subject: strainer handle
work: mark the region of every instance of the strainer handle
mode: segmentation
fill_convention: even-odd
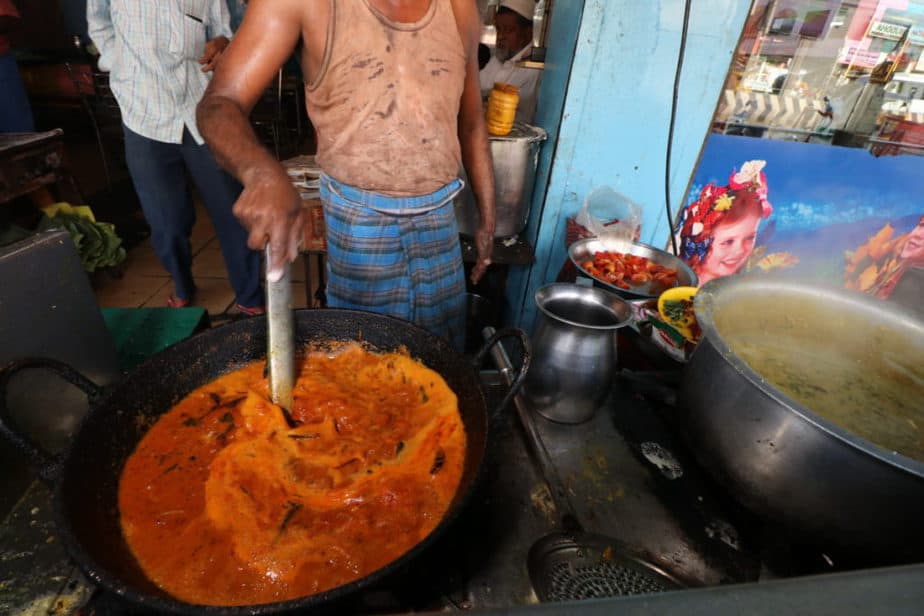
[[[60,472],[61,456],[52,454],[44,449],[28,434],[17,426],[7,403],[7,396],[13,377],[24,370],[41,369],[50,371],[82,391],[86,394],[89,406],[93,407],[102,394],[104,389],[67,364],[50,358],[23,358],[9,363],[0,370],[0,437],[9,442],[14,448],[27,457],[31,466],[37,471],[40,478],[47,484],[54,484]]]
[[[563,518],[563,525],[567,527],[566,532],[580,532],[580,526],[561,478],[543,441],[531,414],[521,394],[517,392],[512,399],[519,419],[526,433],[528,443],[547,483],[555,506]],[[501,374],[509,383],[512,376],[512,365],[506,352],[501,345],[496,345],[491,349],[491,354],[496,363]],[[486,327],[483,331],[484,337],[490,337],[494,332],[493,327]]]
[[[508,390],[499,405],[492,413],[492,417],[498,416],[519,391],[526,377],[531,361],[531,345],[529,339],[522,330],[515,328],[505,328],[498,331],[489,326],[482,329],[482,334],[486,341],[475,357],[473,364],[478,370],[488,352],[498,365],[498,368],[508,385]],[[504,338],[513,338],[519,342],[521,349],[521,365],[518,371],[514,370],[504,349],[500,342]],[[506,360],[502,367],[499,357]]]

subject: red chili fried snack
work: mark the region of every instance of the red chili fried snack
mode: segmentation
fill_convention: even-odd
[[[664,289],[675,286],[678,282],[676,269],[668,268],[645,257],[612,251],[598,251],[593,254],[593,259],[581,262],[581,267],[589,274],[598,279],[623,289],[628,289],[654,282]]]

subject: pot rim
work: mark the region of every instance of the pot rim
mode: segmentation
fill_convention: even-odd
[[[480,388],[481,406],[485,416],[485,430],[482,445],[472,444],[473,450],[479,452],[472,480],[466,485],[460,485],[447,512],[430,533],[396,559],[360,578],[325,591],[282,601],[242,605],[207,605],[190,603],[173,597],[163,591],[162,596],[134,586],[103,565],[84,548],[84,542],[78,538],[65,507],[64,487],[66,474],[63,470],[73,455],[85,422],[122,390],[133,375],[161,362],[201,337],[218,332],[230,333],[233,329],[265,321],[265,315],[210,329],[190,337],[152,355],[106,388],[84,417],[61,456],[61,468],[53,482],[53,514],[56,534],[61,538],[67,552],[87,578],[104,590],[142,609],[163,613],[193,616],[201,614],[232,616],[293,613],[314,609],[324,609],[374,584],[379,583],[405,568],[443,536],[462,513],[485,476],[484,464],[490,429],[489,409]],[[392,316],[351,309],[333,308],[312,309],[304,308],[294,312],[319,315],[335,313],[345,318],[355,315],[393,321],[402,326],[428,336],[437,337],[416,324]],[[477,376],[477,368],[458,353],[460,367],[465,364]],[[239,366],[228,365],[229,370]]]
[[[603,238],[594,236],[579,239],[570,244],[568,248],[568,256],[573,265],[584,276],[622,298],[630,300],[648,300],[657,299],[666,288],[654,293],[644,292],[635,287],[624,289],[593,276],[580,265],[581,253],[594,251],[594,244],[598,245],[600,250],[604,250],[627,253],[647,258],[666,267],[677,269],[678,273],[682,273],[685,280],[678,280],[678,286],[688,286],[697,287],[699,283],[698,276],[686,262],[667,250],[663,250],[649,244],[628,239]]]
[[[506,135],[489,135],[489,141],[505,142],[524,141],[530,144],[544,142],[548,135],[546,130],[541,127],[520,122],[515,122],[513,130]]]
[[[703,333],[703,341],[711,344],[731,367],[762,393],[817,428],[849,446],[869,455],[886,464],[924,478],[924,461],[920,461],[880,446],[847,430],[819,415],[772,385],[736,354],[718,330],[713,317],[713,311],[719,298],[730,289],[752,286],[766,293],[768,289],[787,290],[823,298],[829,301],[845,301],[881,317],[885,315],[900,322],[907,322],[924,332],[924,324],[909,311],[898,306],[863,294],[828,285],[809,286],[804,282],[782,275],[769,275],[740,274],[711,280],[703,285],[694,297],[694,309],[697,321]]]
[[[571,283],[550,283],[537,290],[534,296],[537,307],[544,315],[556,322],[586,330],[611,331],[627,326],[632,320],[632,310],[628,301],[612,292],[599,288]],[[571,320],[549,311],[542,302],[555,293],[560,293],[565,297],[585,299],[589,296],[593,301],[585,303],[592,303],[606,309],[612,309],[615,316],[619,319],[617,323],[610,325],[592,325]]]

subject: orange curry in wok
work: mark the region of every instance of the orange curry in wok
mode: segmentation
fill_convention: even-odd
[[[466,438],[455,395],[440,375],[402,353],[371,353],[353,342],[334,352],[311,352],[302,361],[296,383],[291,416],[301,424],[290,429],[280,409],[271,403],[261,361],[224,375],[192,392],[161,418],[144,436],[122,470],[119,502],[123,534],[146,574],[170,595],[190,603],[214,605],[244,605],[287,600],[324,591],[357,580],[397,559],[432,531],[448,509],[460,482],[466,451]]]

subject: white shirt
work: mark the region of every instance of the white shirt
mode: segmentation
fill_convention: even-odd
[[[500,62],[493,54],[489,61],[479,74],[480,86],[483,98],[487,97],[496,82],[511,84],[519,88],[519,100],[515,120],[530,124],[534,119],[541,70],[519,67],[515,64],[531,54],[531,46],[527,46],[505,62]]]
[[[203,52],[207,41],[222,34],[230,39],[229,14],[225,0],[88,0],[87,11],[89,35],[100,52],[99,67],[110,72],[110,87],[120,107],[123,122],[131,131],[153,140],[169,143],[181,143],[184,127],[188,129],[198,144],[204,143],[194,120],[196,107],[211,77],[211,73],[203,73],[197,60]]]

